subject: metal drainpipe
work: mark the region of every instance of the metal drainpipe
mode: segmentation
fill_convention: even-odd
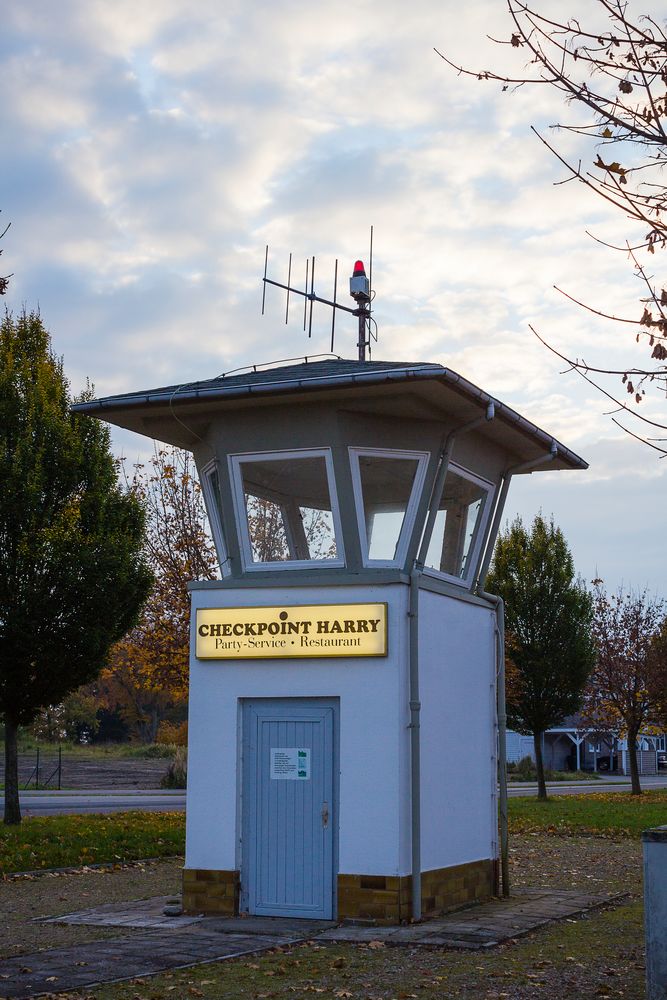
[[[496,413],[493,402],[487,406],[485,415],[474,419],[449,432],[443,442],[438,469],[432,491],[429,512],[418,554],[410,574],[409,605],[409,688],[411,768],[411,867],[412,917],[413,921],[421,920],[421,800],[420,729],[419,656],[418,618],[419,612],[419,583],[428,551],[455,439],[459,435],[493,419]]]
[[[505,659],[504,650],[505,640],[504,617],[504,601],[497,595],[493,595],[478,587],[477,594],[494,605],[496,613],[496,691],[498,738],[498,771],[499,793],[501,881],[503,897],[510,897],[510,888],[508,858],[508,809],[506,755],[506,733],[507,725],[505,691]]]
[[[498,766],[502,896],[509,897],[510,893],[508,846],[508,807],[506,753],[506,731],[507,727],[505,685],[505,643],[504,602],[500,596],[491,594],[482,588],[487,575],[503,509],[512,476],[521,472],[525,472],[554,460],[559,453],[555,440],[547,454],[508,469],[504,476],[500,496],[496,508],[492,530],[490,531],[486,550],[475,589],[477,594],[494,605],[496,613],[496,653],[498,748]]]

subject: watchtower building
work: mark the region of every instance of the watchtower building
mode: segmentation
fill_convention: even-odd
[[[184,905],[190,911],[399,922],[493,895],[498,883],[498,721],[496,680],[502,652],[493,597],[481,590],[512,474],[544,469],[581,469],[586,463],[542,430],[450,369],[437,364],[333,359],[266,368],[79,404],[78,409],[126,428],[194,452],[220,566],[220,580],[192,583],[188,788]]]

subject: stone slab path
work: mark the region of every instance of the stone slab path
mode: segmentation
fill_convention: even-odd
[[[522,936],[553,921],[577,916],[623,898],[622,894],[610,895],[548,889],[524,890],[507,900],[496,900],[437,919],[403,927],[336,926],[333,922],[254,917],[232,919],[200,916],[164,917],[163,908],[169,897],[106,905],[54,918],[39,918],[61,923],[115,926],[133,933],[72,948],[47,950],[0,961],[0,998],[25,998],[150,975],[166,970],[214,962],[316,938],[323,942],[363,943],[374,939],[393,946],[470,949],[485,949]]]
[[[319,935],[319,940],[333,942],[355,942],[381,939],[387,945],[422,946],[438,948],[471,949],[490,948],[512,939],[519,938],[556,920],[574,918],[588,911],[622,899],[624,894],[611,895],[547,889],[526,889],[518,892],[509,899],[496,899],[482,905],[455,912],[444,917],[402,927],[369,928],[341,926],[326,931]]]
[[[23,998],[67,991],[99,984],[147,976],[170,969],[186,967],[264,951],[289,942],[285,936],[226,934],[200,930],[195,935],[185,930],[181,933],[152,931],[80,945],[73,948],[39,952],[0,961],[0,997]]]

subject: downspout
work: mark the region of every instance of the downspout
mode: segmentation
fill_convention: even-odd
[[[508,830],[508,806],[506,752],[506,736],[507,726],[505,684],[505,638],[504,603],[501,597],[487,592],[482,588],[488,572],[503,509],[512,476],[517,473],[526,472],[552,461],[558,456],[558,445],[553,441],[549,452],[537,458],[510,468],[504,474],[500,494],[480,571],[475,589],[478,596],[494,605],[496,613],[496,684],[498,739],[498,765],[501,873],[502,895],[508,898],[510,894]]]
[[[409,601],[409,686],[411,777],[411,873],[412,921],[421,921],[421,777],[420,752],[420,717],[421,707],[419,687],[419,639],[418,630],[419,608],[419,585],[432,535],[444,486],[455,437],[495,418],[495,406],[491,401],[487,406],[485,415],[474,419],[454,429],[443,439],[437,472],[431,496],[429,511],[419,551],[410,574]]]

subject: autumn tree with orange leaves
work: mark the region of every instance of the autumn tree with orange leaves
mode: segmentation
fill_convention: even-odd
[[[657,721],[659,704],[657,698],[660,673],[664,668],[660,657],[655,655],[655,645],[664,630],[665,612],[663,602],[645,591],[638,593],[620,591],[607,595],[601,580],[594,582],[593,601],[594,614],[593,634],[597,649],[596,663],[586,690],[582,717],[589,726],[599,732],[608,732],[627,740],[632,794],[641,794],[636,745],[641,732],[647,732]]]
[[[652,645],[651,654],[651,667],[649,679],[649,687],[657,723],[663,732],[667,732],[667,618],[662,624],[661,628]]]
[[[157,579],[140,621],[114,648],[107,668],[101,676],[99,693],[107,708],[119,710],[134,736],[144,742],[154,742],[161,722],[169,712],[187,701],[188,679],[190,603],[187,585],[190,580],[214,579],[217,574],[217,562],[213,545],[208,533],[206,513],[192,454],[177,449],[160,449],[148,464],[136,466],[129,486],[145,508],[147,517],[146,557]]]

